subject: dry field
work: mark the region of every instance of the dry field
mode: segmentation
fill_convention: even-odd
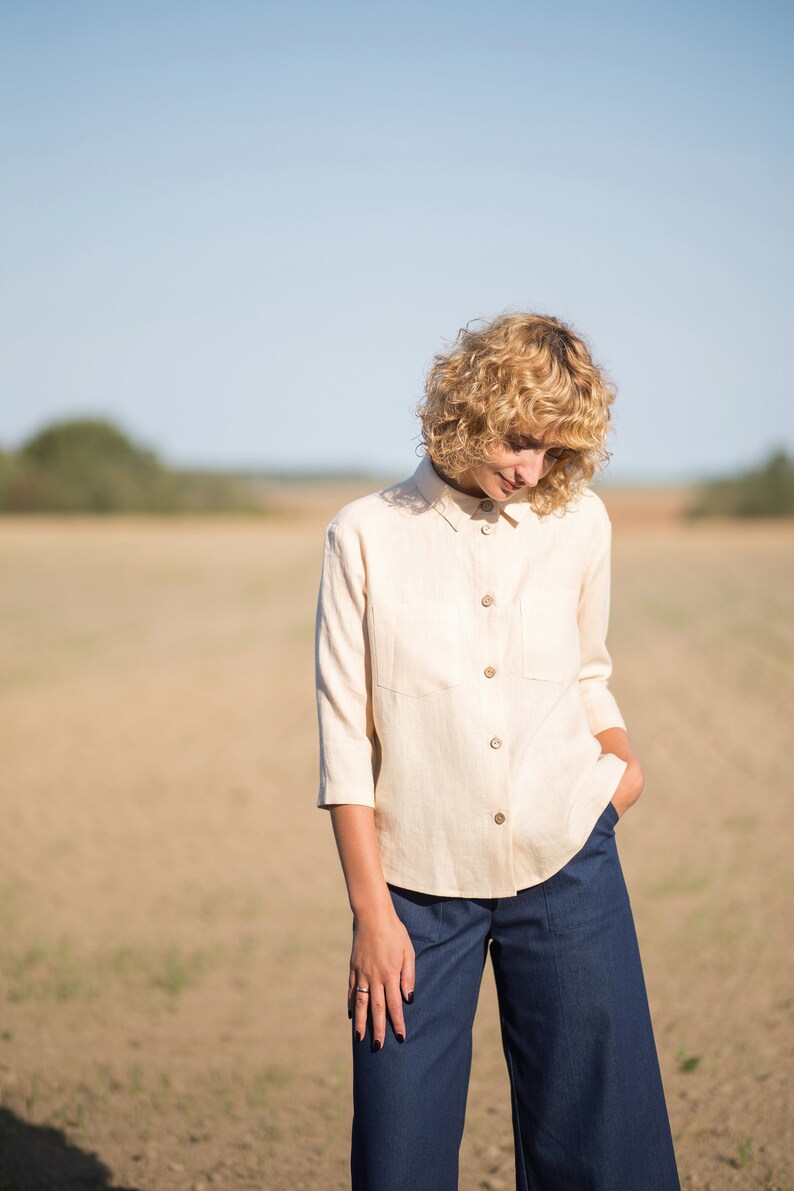
[[[317,753],[313,681],[313,621],[324,524],[352,489],[289,494],[280,515],[261,520],[0,520],[0,1191],[55,1189],[342,1191],[348,1186],[350,1028],[345,1007],[351,920],[328,816],[315,808]],[[683,1187],[793,1189],[792,1069],[794,990],[791,763],[794,632],[794,525],[677,524],[674,494],[604,493],[614,522],[613,683],[647,774],[645,793],[616,830],[634,908]],[[509,1103],[492,980],[487,968],[476,1025],[475,1052],[460,1190],[511,1188],[513,1177]]]

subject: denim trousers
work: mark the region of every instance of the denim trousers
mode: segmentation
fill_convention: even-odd
[[[415,1001],[403,1004],[407,1040],[399,1044],[389,1023],[383,1049],[372,1048],[371,1018],[363,1041],[353,1038],[353,1105],[351,1170],[353,1191],[457,1191],[459,1159],[472,1057],[472,1029],[484,965],[490,950],[499,1007],[502,1045],[510,1081],[517,1191],[681,1191],[633,916],[614,838],[618,812],[610,801],[580,851],[552,877],[513,896],[494,898],[440,897],[389,885],[393,903],[412,940],[416,955]]]

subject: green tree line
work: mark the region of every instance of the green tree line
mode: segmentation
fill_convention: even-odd
[[[0,511],[8,513],[48,512],[55,513],[182,513],[191,512],[262,511],[263,501],[250,482],[236,475],[197,470],[180,470],[167,467],[154,452],[137,444],[108,420],[85,418],[59,422],[39,431],[14,452],[0,451]]]
[[[686,511],[688,518],[716,516],[743,518],[766,517],[781,517],[794,515],[794,461],[785,450],[775,450],[766,461],[759,466],[734,476],[719,478],[701,483],[695,490]]]

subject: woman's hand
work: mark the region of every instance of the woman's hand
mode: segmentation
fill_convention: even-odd
[[[373,1046],[376,1051],[385,1043],[387,1009],[397,1041],[404,1042],[406,1035],[402,996],[409,1002],[413,1000],[415,969],[414,949],[407,930],[392,907],[391,912],[382,910],[363,918],[356,916],[350,967],[348,1010],[353,1017],[357,1041],[365,1037],[368,1011],[372,1014]],[[368,993],[355,991],[359,985],[369,989]]]
[[[618,811],[619,817],[639,799],[644,783],[644,775],[640,761],[633,755],[628,761],[626,769],[615,792],[612,797],[611,801]]]
[[[374,823],[374,808],[366,805],[339,804],[330,807],[335,835],[346,880],[351,910],[354,916],[354,931],[348,995],[348,1014],[355,1019],[355,1029],[359,1042],[365,1037],[368,1011],[372,1015],[374,1047],[379,1050],[385,1043],[387,1009],[396,1037],[404,1042],[406,1031],[402,1010],[402,995],[409,1003],[413,998],[415,967],[414,949],[407,931],[396,911],[380,862]],[[359,985],[370,991],[356,992]]]
[[[626,731],[618,727],[614,727],[597,734],[603,753],[613,753],[627,762],[627,766],[613,795],[611,800],[621,818],[625,811],[637,801],[642,792],[644,784],[644,773],[641,765],[632,748]]]

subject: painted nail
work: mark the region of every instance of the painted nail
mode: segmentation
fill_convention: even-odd
[[[400,1033],[396,1033],[396,1037],[399,1043],[404,1043],[405,1039],[405,1035]]]
[[[356,1030],[355,1037],[357,1042],[359,1042],[362,1040],[362,1036],[360,1032],[361,1031]]]
[[[413,1003],[414,997],[414,992],[412,989],[407,995],[407,1000],[408,1004]]]
[[[373,1044],[373,1048],[376,1052],[377,1051],[381,1049],[381,1044],[380,1040],[376,1039]]]

